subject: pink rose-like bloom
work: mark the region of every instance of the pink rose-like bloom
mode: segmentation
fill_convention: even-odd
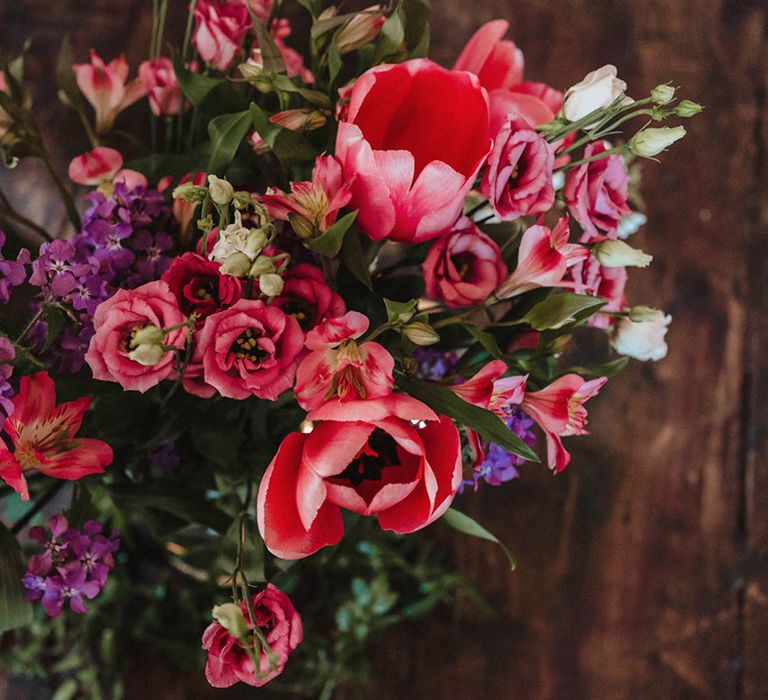
[[[196,25],[192,40],[204,62],[211,63],[218,71],[226,71],[240,53],[246,33],[252,24],[248,10],[244,3],[238,0],[233,1],[217,2],[213,0],[198,0],[194,11]]]
[[[91,340],[85,359],[91,368],[95,379],[119,383],[124,389],[144,392],[170,376],[174,370],[174,353],[169,349],[159,362],[151,366],[144,365],[128,357],[132,349],[131,340],[137,331],[151,325],[161,330],[184,323],[185,318],[179,309],[177,301],[165,281],[154,281],[132,290],[119,289],[115,295],[101,303],[97,308],[94,317],[95,333]],[[187,339],[187,329],[182,326],[170,331],[163,340],[163,346],[184,350]]]
[[[214,622],[206,628],[202,640],[202,648],[208,652],[205,674],[210,685],[217,688],[230,687],[239,681],[259,688],[282,673],[289,656],[302,640],[303,634],[301,618],[287,595],[269,582],[264,590],[254,595],[251,600],[256,623],[263,633],[274,656],[273,666],[265,649],[261,649],[259,660],[259,676],[251,658],[246,650],[230,632],[218,622]],[[241,609],[249,629],[252,629],[246,601],[241,601]]]
[[[363,233],[375,240],[386,238],[413,243],[431,240],[448,231],[459,217],[465,197],[491,147],[488,131],[489,114],[486,95],[475,75],[464,72],[449,71],[426,59],[413,59],[400,64],[374,67],[361,76],[353,87],[346,121],[339,125],[336,143],[336,155],[343,164],[345,176],[351,180],[352,198],[349,207],[360,210],[355,223]]]
[[[440,238],[432,245],[422,266],[427,297],[442,300],[447,306],[454,307],[468,306],[484,301],[508,275],[508,269],[502,258],[498,245],[488,236],[479,230],[472,221],[465,217],[460,219],[453,231]]]
[[[158,116],[179,114],[181,107],[181,90],[175,75],[171,60],[166,57],[159,57],[149,61],[145,61],[139,65],[139,77],[147,94],[152,112]]]
[[[616,238],[618,224],[622,217],[632,212],[627,204],[628,184],[628,174],[620,156],[615,154],[575,167],[568,173],[564,189],[564,194],[570,213],[592,238],[599,236],[601,231],[612,238]],[[609,150],[605,143],[597,141],[588,145],[584,150],[584,158],[589,158]]]
[[[600,310],[615,312],[622,311],[626,305],[625,288],[628,275],[625,267],[603,267],[594,255],[590,255],[587,259],[578,262],[569,269],[569,276],[574,282],[574,293],[603,297],[608,303]],[[614,318],[605,314],[598,313],[589,318],[588,325],[598,328],[609,328],[614,325]]]
[[[302,263],[290,269],[284,276],[284,285],[282,293],[272,301],[272,305],[281,309],[296,320],[306,333],[324,320],[341,316],[346,312],[346,305],[343,299],[329,287],[321,270],[313,265],[306,263]]]
[[[481,191],[493,206],[495,212],[500,219],[507,221],[548,211],[553,206],[555,194],[552,182],[554,163],[554,149],[525,119],[511,114],[497,134],[481,184]]]
[[[291,560],[305,557],[325,546],[337,543],[343,535],[342,508],[364,515],[376,516],[381,528],[399,533],[413,532],[435,521],[449,508],[460,484],[462,463],[458,431],[450,419],[438,416],[427,406],[407,395],[392,394],[378,399],[327,403],[308,415],[308,420],[319,420],[310,433],[291,433],[283,441],[261,482],[257,502],[257,523],[267,548],[278,557]]]
[[[336,221],[339,210],[348,204],[351,198],[350,183],[344,179],[341,164],[332,156],[317,156],[311,181],[291,183],[291,193],[286,193],[271,187],[261,201],[266,207],[271,218],[288,221],[300,216],[303,221],[300,230],[306,229],[309,235],[323,233]]]
[[[123,163],[123,158],[117,150],[106,147],[99,147],[72,159],[69,165],[68,172],[69,179],[78,184],[91,186],[110,181],[115,177]]]
[[[144,87],[138,77],[127,83],[129,67],[123,56],[116,58],[107,65],[94,51],[90,51],[90,64],[76,64],[72,66],[79,89],[95,110],[96,122],[95,126],[97,134],[103,134],[109,131],[119,113],[134,103],[144,95]]]
[[[242,299],[231,307],[213,314],[207,318],[198,338],[205,382],[217,389],[222,396],[235,399],[244,399],[252,396],[273,401],[293,384],[297,362],[304,345],[304,335],[297,321],[273,305],[266,305],[262,301]]]
[[[339,318],[326,321],[307,334],[306,346],[311,351],[300,363],[297,371],[295,391],[297,401],[303,409],[310,411],[333,399],[341,402],[360,399],[372,399],[387,396],[392,393],[394,360],[390,353],[377,342],[366,342],[359,344],[355,341],[369,329],[369,319],[362,314],[352,311]]]

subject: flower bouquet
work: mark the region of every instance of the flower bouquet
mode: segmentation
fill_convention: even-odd
[[[503,547],[503,533],[492,534],[453,505],[457,494],[507,484],[521,468],[563,471],[571,459],[562,439],[586,433],[587,403],[629,359],[661,360],[669,315],[625,299],[627,267],[646,267],[652,258],[625,241],[643,222],[636,186],[639,159],[653,158],[685,134],[684,127],[653,125],[701,111],[666,83],[632,100],[613,65],[600,68],[566,90],[525,79],[522,52],[507,38],[504,19],[481,26],[448,69],[428,60],[428,0],[405,0],[350,13],[316,0],[192,0],[183,22],[168,22],[168,0],[155,0],[151,47],[135,78],[124,58],[76,57],[64,42],[57,76],[60,99],[78,115],[91,149],[72,159],[65,177],[51,162],[23,76],[24,55],[2,58],[0,145],[5,166],[38,159],[67,212],[68,230],[57,237],[0,193],[0,408],[0,473],[4,486],[0,590],[0,628],[13,638],[4,648],[6,667],[59,686],[62,697],[121,697],[126,659],[135,656],[198,671],[216,688],[242,683],[328,697],[339,683],[364,677],[369,641],[397,621],[420,618],[472,585],[454,571],[426,527],[438,522]],[[603,339],[595,362],[578,365],[569,341],[577,335]],[[286,13],[308,29],[298,37]]]

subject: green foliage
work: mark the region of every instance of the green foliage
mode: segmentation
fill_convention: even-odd
[[[32,618],[32,606],[24,599],[23,590],[20,579],[24,572],[18,543],[15,536],[6,528],[0,524],[0,633],[29,624]]]

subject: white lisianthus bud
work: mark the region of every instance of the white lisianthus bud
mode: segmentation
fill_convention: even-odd
[[[259,289],[265,296],[272,297],[278,296],[282,293],[284,282],[281,276],[275,273],[270,273],[259,276]]]
[[[225,603],[225,604],[213,606],[212,616],[215,621],[227,630],[230,634],[238,639],[244,639],[248,632],[248,625],[241,608],[233,603]]]
[[[612,65],[606,65],[586,75],[582,81],[569,88],[566,92],[562,111],[565,118],[572,122],[578,121],[596,110],[610,106],[626,89],[626,83],[617,77],[617,68]]]
[[[631,307],[628,312],[628,316],[630,320],[637,323],[644,322],[656,321],[664,313],[655,308],[642,305]]]
[[[249,273],[251,265],[251,261],[248,256],[241,252],[235,251],[222,261],[220,268],[220,273],[236,277],[242,277]]]
[[[658,105],[666,105],[674,99],[676,89],[672,86],[667,84],[662,84],[655,87],[651,92],[651,97],[654,103]]]
[[[689,118],[701,112],[703,109],[702,105],[689,100],[683,100],[675,107],[675,114],[680,117]]]
[[[651,360],[656,361],[663,359],[667,354],[668,349],[665,338],[672,317],[657,309],[653,315],[647,312],[643,316],[647,319],[639,323],[627,318],[618,319],[614,327],[611,340],[611,344],[618,353],[626,356],[645,361]]]
[[[218,205],[223,206],[227,205],[231,202],[234,195],[234,188],[227,180],[219,178],[214,175],[209,175],[208,179],[210,196],[213,202]]]
[[[650,128],[644,129],[634,135],[628,145],[631,152],[640,157],[651,158],[659,154],[675,142],[685,136],[687,130],[682,126],[675,127],[666,127]]]
[[[427,323],[419,321],[415,321],[406,326],[403,330],[403,334],[412,342],[416,345],[423,346],[432,345],[439,342],[440,338],[437,332]]]
[[[162,346],[165,334],[161,329],[152,324],[150,324],[134,332],[131,338],[131,345],[135,347],[144,344],[157,344]]]
[[[163,347],[163,342],[165,335],[163,331],[150,323],[146,326],[136,330],[131,333],[128,345],[131,348],[128,355],[130,359],[144,366],[153,366],[161,362],[167,351]]]
[[[173,189],[172,196],[175,199],[180,199],[190,203],[201,203],[205,198],[206,188],[196,185],[191,182],[186,182]]]
[[[638,267],[643,268],[648,266],[653,258],[652,256],[632,247],[623,241],[610,239],[601,241],[594,246],[593,253],[603,267]]]
[[[160,363],[163,359],[166,352],[162,346],[151,344],[142,344],[129,352],[128,357],[132,360],[144,366],[154,366]]]
[[[260,256],[255,260],[250,268],[249,275],[255,277],[267,274],[274,273],[276,270],[273,260],[267,256]]]

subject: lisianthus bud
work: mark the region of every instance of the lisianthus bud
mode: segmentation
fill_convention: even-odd
[[[134,347],[144,344],[158,344],[162,346],[165,334],[161,329],[151,324],[136,331],[132,336],[131,343]]]
[[[200,203],[205,199],[206,193],[206,188],[196,185],[191,182],[185,182],[176,187],[171,194],[174,199],[180,199],[190,203]]]
[[[272,297],[279,296],[283,290],[284,282],[281,276],[275,273],[261,275],[259,278],[259,289],[265,296]]]
[[[290,213],[288,217],[289,222],[293,230],[301,240],[307,240],[312,238],[315,233],[315,228],[313,224],[310,220],[303,216]]]
[[[244,639],[248,631],[248,625],[240,607],[232,603],[225,603],[225,604],[213,606],[212,615],[213,619],[226,629],[230,634],[238,639]]]
[[[639,305],[631,308],[628,312],[628,316],[630,320],[637,323],[655,321],[663,317],[663,312],[657,309],[643,305]]]
[[[245,63],[240,64],[239,69],[241,74],[246,81],[253,85],[261,92],[270,92],[273,87],[271,77],[263,70],[263,63],[260,50],[255,50],[252,57],[248,59]]]
[[[218,205],[225,206],[231,202],[234,194],[234,188],[227,180],[219,178],[214,175],[209,175],[208,179],[210,195],[213,202]]]
[[[644,129],[634,135],[628,145],[631,152],[638,156],[646,158],[651,158],[659,154],[676,141],[684,137],[687,132],[683,126],[667,127],[650,128]]]
[[[617,352],[626,356],[645,361],[649,360],[657,361],[665,357],[668,350],[665,338],[672,317],[657,309],[655,315],[647,314],[648,318],[642,322],[635,322],[628,318],[620,318],[614,326],[611,343]]]
[[[680,117],[687,118],[694,116],[702,111],[703,107],[702,105],[689,100],[683,100],[675,107],[675,114]]]
[[[675,89],[673,86],[666,84],[662,84],[655,87],[651,92],[651,97],[654,103],[658,105],[666,105],[674,99]]]
[[[236,209],[243,210],[249,207],[254,201],[250,193],[246,191],[238,191],[234,193],[233,200],[233,204]]]
[[[274,273],[276,269],[274,264],[271,258],[267,256],[260,256],[252,264],[249,271],[249,275],[255,277],[272,273]]]
[[[220,270],[222,274],[238,277],[244,276],[249,272],[251,265],[251,261],[249,257],[242,252],[236,251],[229,255],[221,264]]]
[[[151,344],[141,344],[128,353],[128,357],[132,360],[144,366],[154,366],[160,363],[163,359],[166,352],[161,345]]]
[[[596,110],[610,106],[626,89],[626,83],[617,77],[617,68],[612,65],[607,65],[589,73],[581,82],[574,85],[567,90],[562,110],[563,115],[571,122],[578,121]]]
[[[620,240],[607,239],[599,242],[594,246],[593,252],[602,266],[607,267],[625,267],[630,266],[643,268],[648,266],[654,257],[632,247],[626,243]]]
[[[379,12],[381,6],[375,5],[354,17],[336,34],[336,43],[340,56],[349,53],[373,41],[380,33],[385,20],[384,15]]]
[[[416,345],[423,346],[431,345],[439,342],[440,338],[438,334],[429,324],[419,321],[408,324],[403,330],[404,335],[412,342]]]

